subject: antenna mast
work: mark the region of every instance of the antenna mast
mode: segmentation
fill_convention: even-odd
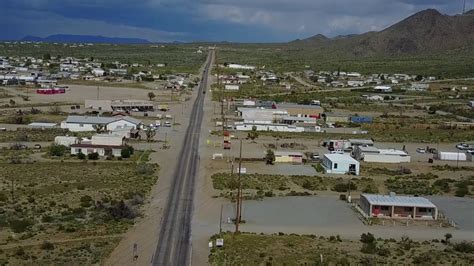
[[[463,10],[462,14],[465,14],[466,2],[466,0],[464,0],[463,6]]]

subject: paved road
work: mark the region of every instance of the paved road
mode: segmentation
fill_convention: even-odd
[[[187,129],[183,147],[180,152],[171,187],[163,218],[161,224],[158,243],[152,261],[152,265],[189,265],[191,256],[191,223],[196,176],[199,162],[199,151],[198,153],[200,131],[203,118],[203,110],[204,94],[201,92],[206,89],[211,65],[215,53],[211,51],[208,56],[203,72],[198,94],[193,106],[190,123]]]

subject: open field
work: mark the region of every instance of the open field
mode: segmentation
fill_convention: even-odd
[[[355,71],[366,74],[373,73],[402,73],[438,76],[443,77],[465,77],[473,74],[469,69],[474,69],[474,56],[466,54],[464,55],[449,55],[449,54],[434,56],[388,57],[383,58],[377,57],[357,58],[353,56],[339,55],[336,51],[330,52],[308,47],[295,47],[285,44],[230,44],[226,45],[219,45],[219,62],[230,62],[260,66],[264,66],[268,69],[284,72],[287,71],[301,71],[305,70],[305,66],[309,66],[315,70],[335,71],[339,68],[343,71]]]
[[[81,264],[90,264],[99,263],[109,254],[120,238],[134,222],[134,218],[140,215],[140,207],[151,187],[156,182],[158,165],[130,162],[57,162],[39,162],[31,164],[22,164],[0,163],[0,169],[3,179],[0,185],[0,203],[2,211],[0,218],[2,226],[0,233],[0,260],[5,263],[20,264],[31,262],[42,264],[62,264],[72,260]],[[17,171],[21,167],[26,171]]]
[[[134,63],[147,65],[150,64],[166,64],[166,66],[161,68],[152,68],[154,73],[164,73],[181,72],[196,73],[206,57],[206,53],[199,54],[195,52],[198,50],[199,45],[194,44],[172,45],[174,44],[158,45],[124,45],[96,44],[92,46],[83,46],[71,47],[72,45],[43,43],[39,44],[6,44],[0,45],[0,55],[7,56],[32,56],[37,58],[41,58],[46,54],[53,56],[85,58],[93,58],[105,63],[110,63],[116,61],[123,63],[130,64]]]
[[[471,243],[462,243],[442,244],[439,239],[430,241],[417,242],[412,240],[407,236],[401,239],[382,239],[369,235],[359,241],[348,241],[339,236],[321,237],[313,235],[278,234],[270,235],[244,233],[238,234],[225,233],[221,236],[224,240],[224,248],[212,248],[209,260],[210,265],[318,265],[349,265],[360,264],[364,265],[387,264],[399,265],[404,264],[417,264],[421,263],[434,264],[448,264],[469,265],[474,263],[474,248]],[[215,240],[219,235],[214,235],[210,240]]]

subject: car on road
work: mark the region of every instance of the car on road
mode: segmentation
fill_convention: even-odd
[[[164,123],[165,128],[166,127],[171,127],[172,126],[171,122],[167,121]]]
[[[426,153],[426,149],[424,148],[417,148],[416,151],[418,153]]]
[[[460,150],[464,150],[469,149],[469,145],[465,143],[460,143],[456,145],[456,148]]]
[[[313,152],[312,157],[311,155],[312,160],[316,160],[314,161],[320,160],[320,157],[318,152]]]

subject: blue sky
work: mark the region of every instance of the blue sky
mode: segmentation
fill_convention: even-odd
[[[429,8],[435,8],[446,14],[461,13],[463,0],[0,0],[0,39],[7,40],[19,39],[27,35],[43,37],[54,34],[102,35],[112,37],[126,37],[143,38],[153,41],[227,41],[250,42],[276,42],[308,37],[320,33],[330,37],[382,29],[418,11]],[[474,8],[474,0],[467,0],[467,9]]]

